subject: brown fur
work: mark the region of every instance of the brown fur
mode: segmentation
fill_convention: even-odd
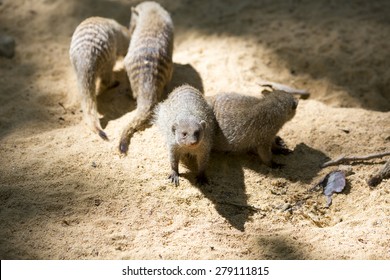
[[[164,88],[170,80],[172,75],[173,28],[173,24],[169,13],[163,9],[160,5],[154,2],[143,2],[132,9],[132,13],[130,25],[130,32],[132,32],[132,36],[128,52],[124,60],[126,69],[130,82],[133,94],[137,101],[137,108],[134,116],[123,130],[120,141],[119,149],[121,153],[127,153],[129,142],[132,135],[138,130],[144,128],[150,119],[154,106],[163,99]]]
[[[279,91],[275,91],[262,98],[258,98],[250,96],[241,95],[233,93],[221,94],[207,98],[208,103],[212,107],[219,127],[214,142],[213,149],[219,151],[243,151],[256,150],[263,163],[271,167],[279,166],[272,161],[272,156],[271,149],[283,146],[279,139],[275,140],[276,135],[283,125],[294,116],[298,102],[290,93]]]
[[[112,77],[114,65],[118,57],[126,54],[130,39],[130,34],[128,29],[118,23],[114,20],[100,17],[92,17],[83,21],[76,29],[72,37],[70,48],[70,59],[77,77],[79,90],[82,99],[81,106],[84,114],[84,118],[89,128],[96,133],[102,138],[108,140],[107,136],[103,130],[99,121],[99,115],[97,110],[96,93],[96,81],[100,78],[102,85],[109,87],[113,85]]]
[[[155,122],[166,139],[169,152],[171,167],[171,174],[169,178],[177,185],[179,184],[179,176],[178,165],[181,157],[188,154],[195,157],[198,165],[197,182],[201,184],[208,182],[205,172],[208,162],[214,134],[215,120],[212,110],[208,105],[200,91],[188,85],[184,85],[175,89],[169,96],[167,100],[157,106],[155,110]]]

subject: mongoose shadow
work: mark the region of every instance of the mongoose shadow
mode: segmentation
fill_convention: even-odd
[[[209,165],[207,172],[209,180],[209,184],[203,185],[196,185],[194,176],[191,172],[179,174],[194,184],[202,192],[204,196],[212,202],[219,215],[226,219],[229,224],[240,231],[245,231],[245,224],[249,217],[253,214],[252,207],[247,202],[247,197],[245,189],[243,166],[240,156],[218,152],[211,152]],[[190,166],[192,162],[186,162],[185,165]]]
[[[303,143],[299,143],[294,149],[293,153],[286,155],[275,155],[276,161],[285,165],[280,169],[272,169],[262,164],[257,154],[248,153],[218,152],[212,151],[210,158],[209,167],[207,171],[210,181],[210,185],[199,185],[197,186],[204,196],[211,201],[219,214],[233,227],[241,231],[245,231],[245,223],[256,210],[248,202],[248,197],[246,193],[244,173],[244,168],[248,168],[255,171],[260,174],[276,177],[282,177],[292,182],[298,181],[304,183],[310,184],[317,175],[321,169],[320,165],[325,161],[329,159],[325,154],[308,146]],[[192,172],[188,172],[179,174],[195,185],[195,179]],[[192,162],[188,161],[185,165],[191,166]]]
[[[114,80],[118,82],[117,86],[104,90],[98,94],[97,98],[98,112],[103,116],[100,120],[102,127],[105,128],[110,120],[114,120],[119,118],[128,112],[133,111],[136,107],[136,103],[132,96],[132,93],[130,88],[130,84],[125,69],[120,69],[122,70],[114,71]]]
[[[256,245],[259,249],[261,253],[261,256],[259,256],[259,259],[284,260],[305,260],[313,258],[302,250],[302,245],[293,239],[287,236],[281,235],[283,236],[273,236],[261,237],[257,239]]]
[[[311,183],[318,174],[321,169],[321,164],[330,159],[330,158],[320,151],[310,147],[303,143],[299,143],[293,150],[292,154],[284,155],[274,155],[275,161],[283,165],[283,167],[279,169],[271,169],[262,164],[261,163],[257,155],[250,155],[251,159],[245,162],[245,167],[262,174],[270,174],[274,177],[281,177],[293,182],[301,182],[307,184]]]
[[[97,96],[98,110],[103,117],[100,121],[103,128],[105,128],[109,121],[117,119],[130,112],[136,109],[136,102],[132,94],[128,77],[124,69],[114,71],[114,79],[120,83],[116,87],[102,90]],[[200,74],[189,64],[184,64],[174,63],[173,68],[173,73],[171,82],[167,86],[165,92],[166,97],[174,88],[184,84],[188,84],[196,88],[203,93],[203,83]]]
[[[173,74],[171,82],[169,83],[167,87],[167,91],[168,93],[172,92],[175,88],[180,86],[184,84],[187,84],[197,89],[202,93],[204,93],[203,83],[202,79],[200,75],[192,65],[188,64],[184,64],[174,63],[173,68]]]

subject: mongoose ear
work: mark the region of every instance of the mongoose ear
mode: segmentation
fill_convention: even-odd
[[[133,15],[134,14],[136,16],[138,16],[138,12],[135,7],[131,7],[131,11]]]
[[[264,89],[261,93],[265,96],[269,95],[274,91],[272,91],[268,89]]]
[[[205,129],[207,125],[206,121],[202,120],[200,121],[200,125],[201,125],[203,129]]]

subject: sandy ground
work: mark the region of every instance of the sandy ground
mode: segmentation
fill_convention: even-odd
[[[182,177],[180,187],[173,187],[167,180],[169,165],[164,141],[154,126],[132,137],[128,157],[120,157],[117,151],[119,134],[126,121],[126,114],[135,108],[125,73],[119,65],[116,71],[120,86],[99,95],[99,108],[104,117],[101,121],[111,140],[107,143],[86,130],[79,107],[70,102],[77,93],[76,82],[68,57],[70,38],[77,25],[85,18],[96,15],[113,18],[126,26],[130,20],[130,7],[135,1],[55,0],[19,1],[2,0],[0,7],[0,32],[15,37],[17,53],[13,59],[0,58],[0,259],[390,259],[390,180],[385,180],[373,190],[365,182],[371,174],[380,168],[387,158],[353,163],[346,190],[339,194],[335,194],[330,208],[325,208],[326,199],[321,193],[307,192],[318,180],[338,166],[320,169],[321,164],[342,154],[361,155],[390,150],[390,1],[202,1],[161,1],[162,5],[171,12],[175,26],[174,62],[175,70],[171,87],[185,83],[193,84],[209,95],[227,91],[258,95],[262,90],[255,84],[261,80],[270,80],[309,90],[312,94],[309,99],[300,101],[296,117],[281,130],[280,134],[294,153],[287,156],[276,156],[275,160],[286,165],[282,170],[273,170],[261,165],[255,155],[212,154],[208,174],[211,182],[209,186],[196,187],[193,172],[180,165]]]

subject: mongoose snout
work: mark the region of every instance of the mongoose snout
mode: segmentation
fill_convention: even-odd
[[[172,131],[175,136],[176,142],[181,146],[187,146],[190,148],[195,148],[201,141],[204,134],[204,130],[206,126],[206,122],[202,120],[203,121],[197,122],[194,118],[189,120],[180,120],[172,126]]]

